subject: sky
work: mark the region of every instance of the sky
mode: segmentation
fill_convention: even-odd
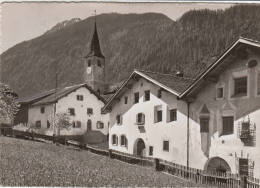
[[[118,13],[140,13],[151,12],[162,13],[174,20],[178,19],[187,11],[195,9],[224,9],[233,5],[229,3],[139,3],[119,3],[77,2],[79,3],[71,2],[22,2],[10,3],[7,2],[0,5],[0,26],[1,30],[0,35],[0,53],[5,51],[16,44],[39,36],[59,22],[73,18],[79,18],[83,19],[94,15],[95,9],[98,14],[115,12]]]

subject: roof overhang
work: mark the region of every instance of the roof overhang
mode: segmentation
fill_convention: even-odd
[[[211,73],[224,62],[225,62],[225,59],[230,55],[231,51],[238,47],[241,44],[248,46],[257,47],[255,48],[260,48],[260,43],[257,41],[252,40],[240,37],[238,40],[231,44],[231,45],[220,57],[203,72],[199,75],[191,85],[178,97],[180,98],[184,98],[191,94],[195,89],[201,86],[201,84],[205,83],[205,78],[208,77],[209,77],[210,73]]]
[[[124,90],[126,87],[130,82],[136,75],[141,77],[151,82],[176,96],[179,96],[180,94],[180,93],[168,87],[156,80],[141,72],[137,70],[134,70],[129,77],[120,87],[115,94],[111,97],[107,103],[102,109],[102,113],[105,113],[111,111],[112,106],[118,97]]]

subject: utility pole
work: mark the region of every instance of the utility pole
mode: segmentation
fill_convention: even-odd
[[[187,165],[185,166],[189,167],[189,142],[190,132],[189,127],[190,111],[189,107],[190,109],[190,103],[188,100],[187,105],[187,111],[188,109],[187,116]]]
[[[55,123],[54,129],[55,127],[54,132],[58,134],[56,135],[59,136],[58,133],[59,135],[59,127],[57,127],[56,116],[56,105],[57,95],[58,79],[58,71],[57,73],[58,65],[58,61],[56,61],[55,66],[55,89],[54,93],[55,97],[54,110],[54,125]]]

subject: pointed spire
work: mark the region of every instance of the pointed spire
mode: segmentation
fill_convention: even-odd
[[[96,14],[95,17],[94,30],[93,35],[91,41],[90,47],[90,51],[86,57],[95,56],[104,58],[104,57],[101,51],[99,40],[97,29],[96,22]]]

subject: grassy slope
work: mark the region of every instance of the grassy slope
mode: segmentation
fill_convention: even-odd
[[[11,186],[136,186],[173,186],[180,187],[181,183],[179,179],[177,180],[172,176],[157,172],[150,168],[131,165],[115,160],[109,159],[108,157],[100,156],[84,151],[78,151],[66,146],[57,146],[52,144],[40,143],[12,138],[0,137],[0,185]]]

